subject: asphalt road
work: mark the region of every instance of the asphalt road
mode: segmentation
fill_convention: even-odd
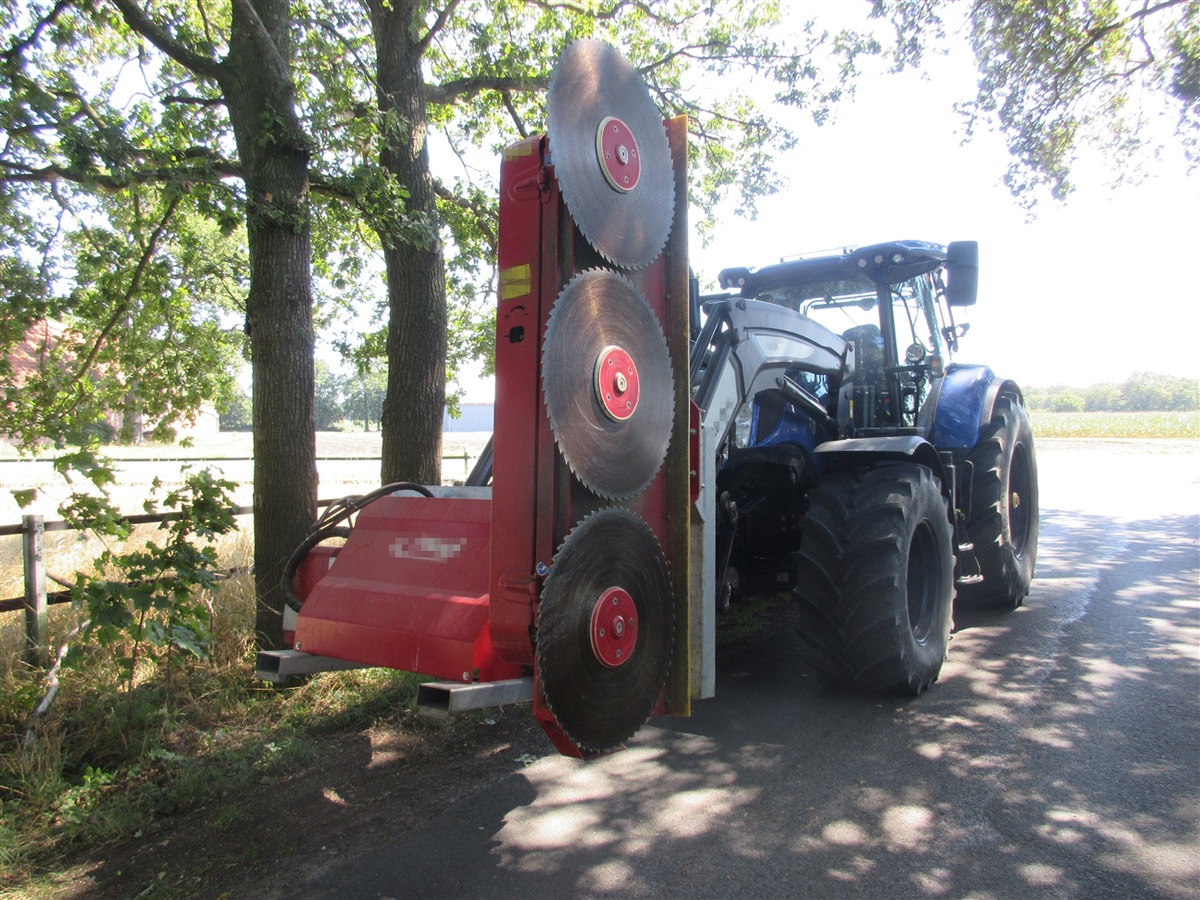
[[[1200,455],[1194,443],[1043,442],[1039,452],[1043,512],[1036,582],[1024,608],[1012,614],[960,614],[940,683],[913,701],[854,695],[823,689],[797,660],[797,639],[786,628],[757,639],[720,659],[717,698],[698,704],[691,719],[654,719],[626,750],[587,764],[551,755],[453,807],[429,823],[330,871],[303,892],[317,897],[563,897],[605,895],[636,897],[1200,897]]]

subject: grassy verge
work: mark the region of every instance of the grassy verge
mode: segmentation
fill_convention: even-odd
[[[1200,411],[1171,412],[1052,412],[1044,410],[1031,410],[1030,415],[1036,437],[1057,438],[1131,439],[1200,439]]]
[[[156,819],[233,795],[253,780],[285,773],[312,760],[314,736],[319,732],[368,724],[411,707],[418,678],[384,669],[321,674],[291,688],[272,688],[253,680],[253,601],[250,578],[231,579],[211,598],[213,641],[210,657],[169,671],[148,668],[133,687],[134,704],[121,688],[115,648],[88,647],[60,673],[60,690],[49,710],[30,727],[31,716],[45,690],[45,678],[19,661],[23,634],[19,617],[8,617],[0,638],[0,894],[30,894],[74,852],[137,836]],[[66,606],[52,609],[56,644],[64,642],[79,614]]]

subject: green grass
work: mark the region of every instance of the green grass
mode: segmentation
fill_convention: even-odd
[[[1052,412],[1044,410],[1030,410],[1030,416],[1036,437],[1054,438],[1133,439],[1200,439],[1200,411],[1173,412]]]
[[[217,802],[217,826],[233,826],[241,813],[227,798],[237,796],[240,787],[311,764],[319,733],[409,717],[419,677],[382,668],[319,674],[290,687],[275,688],[254,681],[253,588],[249,577],[229,580],[212,600],[214,642],[208,659],[175,668],[168,684],[165,671],[148,668],[134,686],[139,714],[129,721],[114,660],[116,648],[90,647],[60,673],[60,693],[25,741],[31,714],[44,692],[44,677],[20,662],[23,630],[20,616],[9,616],[0,629],[0,896],[36,893],[48,875],[76,849],[98,847],[137,835],[162,816]],[[67,605],[51,609],[53,645],[63,642],[80,615]]]

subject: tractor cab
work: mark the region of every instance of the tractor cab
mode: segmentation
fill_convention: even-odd
[[[955,242],[947,248],[927,242],[901,241],[862,247],[839,255],[797,259],[757,269],[731,268],[719,273],[722,288],[739,290],[740,295],[788,308],[844,339],[848,344],[844,380],[838,386],[804,372],[797,375],[809,393],[825,399],[832,390],[840,392],[838,432],[866,436],[880,430],[919,429],[920,410],[936,381],[941,378],[968,325],[954,322],[954,308],[974,304],[977,279],[977,245],[973,242]]]

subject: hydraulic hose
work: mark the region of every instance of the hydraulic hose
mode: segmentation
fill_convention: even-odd
[[[338,524],[382,497],[403,491],[410,491],[432,498],[434,494],[425,485],[409,482],[397,482],[380,487],[364,495],[353,495],[331,502],[319,517],[313,529],[292,554],[286,564],[282,575],[281,586],[285,602],[291,609],[298,612],[304,602],[295,596],[292,586],[295,575],[307,554],[322,541],[332,537],[348,537],[352,529]]]

